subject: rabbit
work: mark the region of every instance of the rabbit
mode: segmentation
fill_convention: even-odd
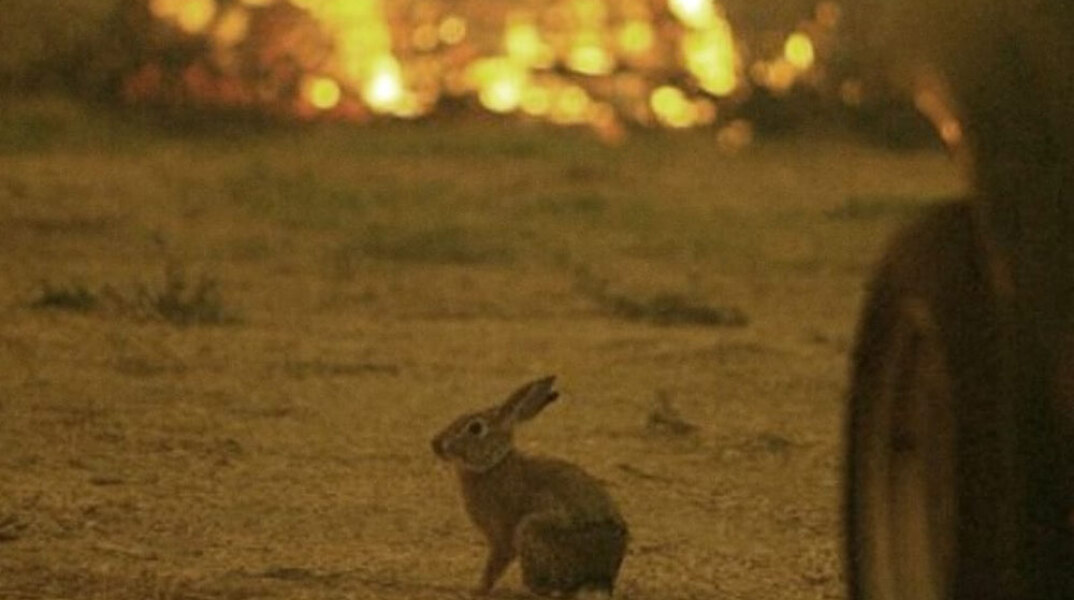
[[[533,418],[560,395],[552,389],[556,377],[548,376],[523,385],[497,406],[460,416],[432,439],[432,449],[438,457],[455,465],[468,515],[488,540],[489,554],[476,593],[486,595],[514,559],[519,557],[523,582],[530,591],[541,596],[569,597],[585,590],[611,595],[628,543],[628,528],[614,501],[598,480],[577,466],[559,459],[524,455],[513,446],[514,425]]]

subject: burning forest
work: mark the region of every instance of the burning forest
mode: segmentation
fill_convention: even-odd
[[[840,71],[840,6],[831,0],[805,6],[801,17],[786,27],[762,26],[710,0],[531,0],[524,2],[479,2],[472,0],[408,0],[345,2],[330,0],[128,0],[115,22],[123,49],[118,53],[114,92],[124,104],[204,109],[253,111],[275,117],[306,120],[329,119],[360,123],[379,118],[415,119],[453,110],[490,112],[561,125],[590,127],[607,140],[619,139],[626,128],[635,126],[676,128],[717,127],[722,144],[731,148],[748,143],[752,134],[749,105],[759,102],[777,103],[795,96],[848,105],[861,103],[862,83]]]

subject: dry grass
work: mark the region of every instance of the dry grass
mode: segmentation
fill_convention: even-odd
[[[106,283],[95,290],[80,282],[59,285],[45,280],[28,306],[35,309],[69,311],[86,313],[100,309],[106,310],[111,316],[124,316],[140,320],[160,320],[177,326],[214,325],[235,324],[241,319],[224,304],[218,281],[204,273],[192,279],[183,266],[173,262],[167,262],[159,282],[140,283],[125,291]]]
[[[841,598],[838,554],[839,427],[846,354],[864,277],[884,237],[921,204],[958,191],[954,173],[941,155],[882,153],[831,136],[759,145],[735,158],[719,156],[708,133],[638,135],[621,148],[604,148],[582,134],[486,122],[238,131],[192,135],[124,115],[98,114],[63,99],[0,102],[0,380],[0,596],[7,598],[209,599],[270,598],[463,598],[478,576],[484,547],[460,508],[453,479],[427,448],[431,433],[463,410],[489,403],[530,376],[558,372],[565,399],[522,433],[521,446],[573,459],[607,481],[631,523],[634,539],[619,586],[623,598]],[[133,319],[119,311],[33,310],[45,280],[74,296],[149,282],[162,291],[161,264],[184,264],[189,282],[211,273],[220,306],[243,317],[228,327],[183,327],[168,319]],[[749,322],[735,327],[626,318],[578,283],[579,272],[598,273],[606,291],[645,308],[653,298],[677,298],[681,307],[738,308]],[[513,570],[501,585],[501,597],[514,597],[522,588]]]

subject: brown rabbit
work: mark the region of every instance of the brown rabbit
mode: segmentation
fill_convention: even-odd
[[[551,458],[525,456],[512,445],[514,424],[531,419],[559,396],[553,389],[553,375],[529,383],[516,390],[501,405],[461,416],[433,438],[432,447],[437,456],[455,464],[468,514],[489,541],[489,554],[477,592],[487,594],[516,556],[520,559],[523,581],[530,590],[539,595],[571,596],[582,590],[612,592],[628,541],[628,529],[611,497],[596,479],[573,464]]]

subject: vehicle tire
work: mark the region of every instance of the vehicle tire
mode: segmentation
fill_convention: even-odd
[[[849,592],[851,600],[959,600],[1073,598],[1071,583],[1069,464],[1061,422],[1054,401],[1055,387],[1045,384],[1056,375],[1046,367],[1048,351],[1017,331],[1017,320],[996,297],[968,204],[958,203],[939,207],[899,236],[885,257],[870,288],[853,356],[846,438],[845,527]]]

